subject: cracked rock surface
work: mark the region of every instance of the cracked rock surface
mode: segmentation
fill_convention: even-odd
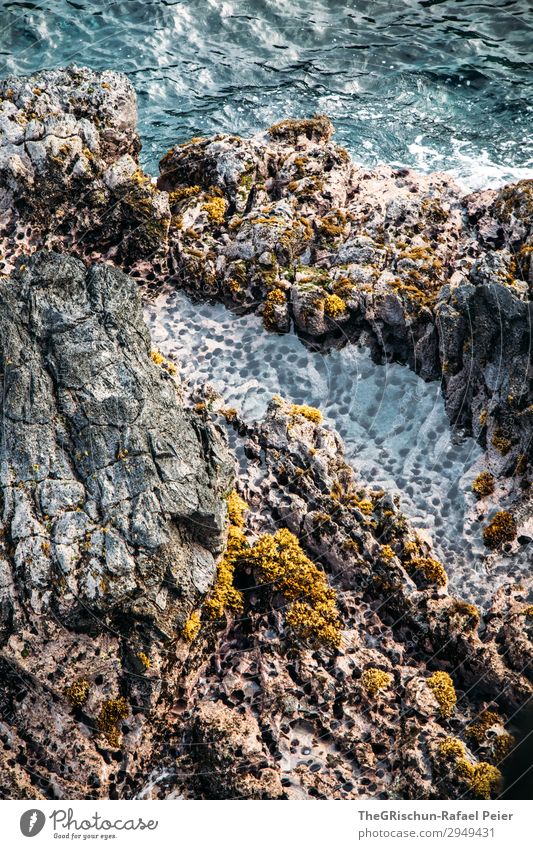
[[[3,384],[1,474],[0,630],[2,775],[1,790],[4,795],[84,796],[87,786],[106,798],[128,778],[151,763],[150,722],[165,703],[164,689],[172,680],[172,643],[189,614],[214,582],[216,556],[224,545],[226,522],[225,493],[231,484],[232,466],[221,435],[182,405],[174,380],[152,360],[135,284],[121,272],[103,264],[86,269],[78,260],[54,254],[36,254],[0,285],[0,363]],[[122,777],[110,753],[101,711],[108,700],[124,699],[131,743],[122,751]]]

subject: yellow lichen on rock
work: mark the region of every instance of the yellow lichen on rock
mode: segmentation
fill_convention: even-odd
[[[388,673],[380,669],[372,667],[370,667],[364,671],[361,677],[361,684],[368,694],[372,696],[376,695],[380,690],[387,689],[392,684],[392,676]]]
[[[201,627],[201,618],[199,612],[193,612],[189,617],[182,628],[181,635],[187,642],[191,643],[195,639],[199,632]]]
[[[324,313],[333,319],[345,314],[347,309],[345,301],[337,295],[331,294],[324,299]]]
[[[484,543],[488,548],[495,549],[505,542],[510,542],[515,539],[517,532],[516,524],[512,514],[507,511],[499,511],[494,515],[489,523],[483,530],[483,539]]]
[[[90,688],[89,682],[85,679],[78,679],[68,686],[65,690],[66,695],[71,705],[75,707],[81,707],[87,701]]]
[[[472,490],[480,499],[493,493],[495,488],[495,483],[493,475],[487,471],[483,471],[477,475],[472,484]]]
[[[137,655],[138,658],[141,663],[144,667],[145,669],[149,669],[151,667],[151,663],[150,659],[146,653],[141,651]]]
[[[427,679],[427,683],[434,695],[439,705],[441,715],[445,718],[449,718],[454,712],[457,699],[453,681],[449,674],[443,671],[436,671]]]
[[[284,141],[296,144],[299,136],[305,136],[309,139],[321,141],[328,141],[331,137],[333,133],[333,127],[328,117],[324,115],[317,115],[309,119],[285,119],[271,126],[267,131],[269,135],[277,141]]]
[[[467,733],[476,740],[479,745],[485,741],[486,733],[492,726],[501,724],[502,721],[498,713],[494,711],[485,711],[480,714],[476,721],[469,726]]]
[[[209,597],[204,604],[206,615],[213,619],[221,617],[227,608],[239,613],[243,608],[242,594],[233,586],[235,567],[239,559],[248,549],[248,544],[242,530],[236,526],[231,525],[228,532],[228,538],[226,550],[217,568],[217,575],[215,584]]]
[[[457,758],[464,757],[465,753],[465,746],[458,738],[449,737],[439,743],[438,750],[440,756],[446,760],[456,760]]]
[[[505,436],[501,430],[497,430],[494,434],[492,438],[491,443],[502,456],[506,456],[509,452],[512,446],[511,441]]]
[[[419,557],[415,557],[408,561],[407,566],[410,572],[416,573],[420,573],[429,583],[433,583],[441,587],[446,586],[448,580],[447,575],[443,566],[439,561],[433,558]]]
[[[176,375],[177,371],[176,365],[165,358],[161,352],[157,350],[151,350],[151,358],[154,363],[162,368],[172,375]]]
[[[306,405],[291,404],[290,407],[290,415],[294,417],[302,416],[312,422],[318,424],[322,422],[323,418],[322,413],[316,408]]]
[[[203,203],[202,208],[207,214],[211,221],[216,224],[223,224],[226,210],[226,202],[223,197],[213,196]]]
[[[450,736],[438,744],[438,753],[443,761],[452,761],[455,765],[456,775],[466,783],[469,788],[477,798],[490,799],[493,793],[500,787],[502,776],[499,770],[494,766],[486,762],[481,762],[474,764],[467,760],[465,746],[461,741]]]
[[[265,581],[271,583],[288,601],[292,602],[287,611],[286,620],[304,638],[315,638],[334,647],[339,646],[341,637],[340,631],[341,625],[336,604],[336,594],[329,585],[325,575],[305,554],[301,548],[298,540],[288,529],[281,529],[273,535],[266,534],[260,537],[246,554],[246,561],[257,568]]]
[[[276,306],[284,306],[287,302],[286,295],[284,290],[280,288],[274,288],[267,293],[265,304],[263,310],[263,319],[266,329],[275,329],[276,325],[275,314],[275,310]]]
[[[106,700],[102,706],[97,721],[98,729],[112,747],[117,748],[120,742],[120,733],[118,725],[121,720],[126,719],[130,712],[129,705],[124,697],[117,697],[119,698]]]

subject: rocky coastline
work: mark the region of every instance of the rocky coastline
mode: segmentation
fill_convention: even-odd
[[[465,195],[448,176],[388,167],[365,171],[334,140],[327,117],[282,121],[251,140],[225,135],[178,144],[162,157],[157,181],[140,167],[135,92],[124,75],[71,67],[0,82],[0,363],[3,381],[0,522],[0,796],[4,798],[489,798],[500,793],[506,760],[514,750],[513,722],[532,698],[533,589],[530,573],[512,574],[513,557],[533,540],[531,501],[533,394],[531,376],[533,181]],[[506,554],[510,576],[484,611],[448,592],[446,570],[427,539],[402,512],[399,497],[362,484],[344,458],[343,443],[315,408],[274,398],[263,421],[249,424],[208,388],[193,398],[179,380],[176,366],[153,349],[142,317],[141,296],[163,284],[183,288],[192,298],[219,300],[235,311],[257,311],[272,333],[293,333],[322,350],[363,341],[377,361],[399,360],[426,380],[440,380],[450,422],[476,438],[485,451],[485,468],[473,484],[480,501],[496,492],[500,506],[486,517],[484,543],[496,560]]]

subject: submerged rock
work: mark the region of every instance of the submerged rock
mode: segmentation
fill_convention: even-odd
[[[121,720],[127,720],[120,759],[128,781],[150,769],[154,716],[169,703],[167,690],[175,674],[172,644],[189,615],[209,590],[215,578],[215,558],[224,545],[226,533],[226,493],[231,484],[232,466],[223,441],[215,429],[181,404],[173,378],[153,362],[136,286],[123,273],[103,264],[86,269],[78,260],[53,254],[36,254],[0,283],[0,361],[4,390],[1,403],[2,418],[0,552],[1,794],[15,799],[32,784],[34,794],[58,798],[127,795],[125,774],[118,780],[112,751],[119,744]]]

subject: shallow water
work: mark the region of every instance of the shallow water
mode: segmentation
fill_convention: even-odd
[[[532,106],[533,96],[533,47],[531,0],[261,0],[3,0],[0,28],[0,68],[1,76],[71,63],[126,71],[138,92],[144,163],[156,172],[158,159],[172,145],[195,135],[221,132],[249,134],[287,116],[327,112],[337,125],[337,137],[361,164],[404,163],[425,170],[452,170],[467,186],[476,187],[533,174]]]
[[[453,588],[481,600],[487,585],[482,558],[481,526],[464,521],[475,500],[470,489],[476,463],[482,452],[473,439],[458,439],[449,428],[438,381],[427,385],[405,367],[395,364],[376,366],[366,350],[353,345],[324,354],[309,350],[292,334],[280,336],[265,331],[258,316],[234,316],[221,305],[192,304],[182,292],[163,292],[151,303],[146,303],[145,314],[154,345],[180,364],[180,373],[191,386],[208,382],[223,395],[227,406],[238,407],[247,421],[261,418],[271,397],[277,393],[295,402],[320,406],[327,423],[336,428],[345,442],[347,458],[356,468],[361,481],[401,493],[402,508],[416,526],[428,532],[448,570]]]

